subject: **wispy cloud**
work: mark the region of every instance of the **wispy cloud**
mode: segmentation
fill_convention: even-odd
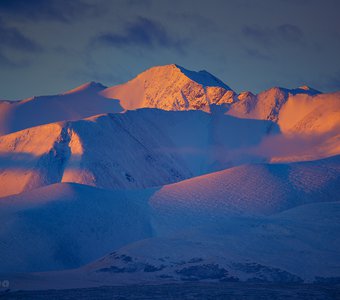
[[[38,53],[43,51],[43,48],[36,42],[32,39],[26,36],[20,31],[16,28],[7,26],[0,17],[0,66],[6,68],[15,68],[27,66],[29,62],[26,57],[19,58],[17,57],[13,58],[10,54],[14,51],[21,54],[33,54]]]
[[[97,36],[94,40],[97,43],[119,48],[122,47],[133,46],[137,46],[150,48],[155,46],[162,47],[174,48],[179,50],[185,43],[182,39],[175,38],[168,33],[164,27],[160,23],[144,17],[137,17],[137,19],[133,22],[126,24],[123,33],[115,33],[111,32],[103,33]]]
[[[40,52],[42,49],[40,45],[38,43],[31,39],[26,36],[16,28],[7,26],[0,18],[0,49],[9,48],[12,50],[24,51],[29,52]]]

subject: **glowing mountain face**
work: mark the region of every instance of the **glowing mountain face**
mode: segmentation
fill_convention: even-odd
[[[337,124],[340,101],[340,93],[324,94],[307,86],[303,86],[295,89],[273,88],[255,95],[250,92],[244,92],[237,95],[231,88],[211,74],[205,71],[196,72],[187,70],[177,65],[166,65],[148,69],[127,83],[107,88],[99,83],[91,82],[59,95],[35,97],[16,102],[0,101],[0,135],[39,125],[58,121],[75,120],[103,113],[116,113],[124,109],[155,108],[174,111],[183,110],[200,110],[211,112],[218,110],[239,118],[267,120],[278,122],[283,132],[296,130],[300,132],[309,133],[309,131],[326,131]],[[326,129],[319,129],[322,125]]]
[[[165,66],[155,67],[145,71],[127,83],[109,88],[100,93],[108,98],[119,99],[122,106],[126,109],[134,109],[144,107],[158,108],[168,110],[181,110],[200,109],[208,111],[211,104],[216,104],[231,103],[235,101],[236,94],[224,83],[206,71],[195,72],[187,70],[177,65],[167,65]]]

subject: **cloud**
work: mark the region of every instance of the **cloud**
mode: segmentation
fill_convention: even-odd
[[[101,34],[95,38],[95,42],[119,48],[123,47],[132,46],[138,46],[142,47],[151,48],[156,46],[163,47],[180,49],[184,45],[184,41],[172,37],[165,29],[161,24],[155,21],[142,17],[138,17],[135,21],[127,24],[124,29],[124,33],[120,34],[110,32]]]
[[[300,43],[303,38],[303,33],[299,27],[291,24],[284,24],[271,28],[266,28],[255,25],[251,26],[243,26],[242,31],[243,36],[252,41],[263,46],[273,46],[281,44],[282,42],[289,43]]]
[[[85,12],[93,10],[94,6],[87,3],[85,3],[80,0],[11,0],[0,0],[0,10],[2,13],[6,13],[11,17],[15,17],[34,21],[39,20],[69,22],[75,17]]]
[[[6,48],[13,49],[21,51],[30,52],[40,52],[42,49],[40,45],[33,40],[27,37],[17,29],[13,27],[8,27],[0,18],[0,49]]]

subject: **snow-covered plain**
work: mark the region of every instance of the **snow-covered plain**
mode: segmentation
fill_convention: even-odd
[[[7,101],[0,102],[0,198],[0,274],[11,280],[12,289],[66,288],[139,283],[202,281],[334,282],[340,277],[340,197],[340,93],[325,94],[305,86],[293,89],[273,88],[256,95],[249,92],[236,93],[227,85],[206,71],[194,72],[175,65],[151,68],[125,84],[107,88],[97,83],[90,83],[56,96],[35,97],[11,103]]]

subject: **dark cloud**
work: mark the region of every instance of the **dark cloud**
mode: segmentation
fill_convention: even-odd
[[[11,17],[20,18],[34,21],[38,20],[70,22],[74,17],[89,11],[93,11],[94,6],[83,2],[79,0],[0,0],[0,12],[7,14]]]
[[[17,29],[13,27],[8,27],[0,18],[0,49],[6,48],[13,49],[25,52],[38,52],[42,50],[41,46],[33,40],[27,37]]]
[[[243,35],[247,38],[263,46],[270,46],[277,45],[283,42],[290,43],[300,43],[303,38],[303,34],[301,29],[297,26],[290,24],[283,24],[272,28],[266,28],[255,25],[253,26],[244,26],[242,30]]]
[[[151,48],[156,46],[163,47],[169,47],[179,49],[183,46],[185,42],[183,40],[177,39],[171,36],[161,24],[157,22],[147,18],[142,17],[138,17],[134,22],[126,24],[125,28],[122,34],[110,33],[104,33],[95,38],[95,42],[119,48],[129,46],[139,46]]]

